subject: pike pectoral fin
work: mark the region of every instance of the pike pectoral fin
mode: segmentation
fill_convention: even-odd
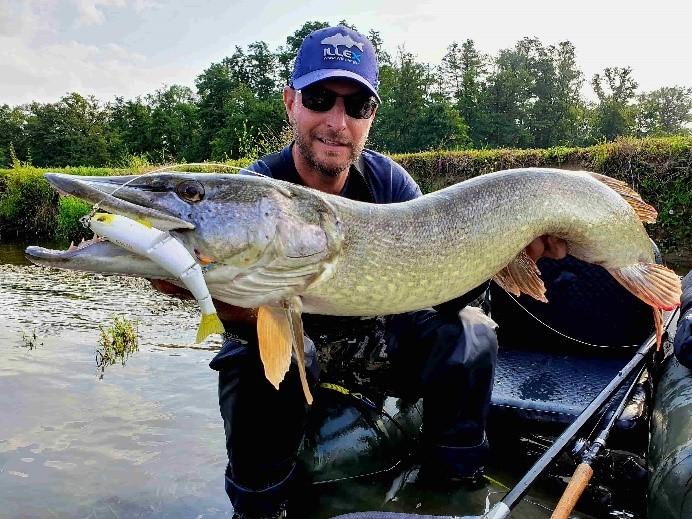
[[[313,399],[307,381],[305,366],[303,330],[300,308],[300,301],[294,298],[283,302],[283,308],[267,307],[262,307],[258,310],[257,323],[257,328],[260,357],[263,363],[265,375],[276,389],[284,378],[290,366],[292,348],[296,353],[296,358],[301,382],[307,403],[312,404]]]
[[[496,274],[493,278],[495,282],[508,292],[518,297],[522,292],[542,302],[547,302],[545,295],[545,286],[539,276],[540,272],[535,262],[522,250],[508,265]]]
[[[663,321],[661,311],[665,310],[670,311],[680,305],[682,290],[680,277],[673,271],[662,265],[651,263],[641,263],[619,269],[609,269],[610,274],[631,293],[646,303],[653,307],[657,339],[657,347],[660,349],[662,337],[662,325]]]
[[[277,390],[280,383],[284,378],[290,366],[292,341],[291,331],[284,308],[262,307],[258,309],[257,322],[257,329],[260,357],[264,366],[265,376]]]
[[[302,305],[299,298],[295,297],[283,303],[291,325],[291,330],[293,337],[293,345],[296,355],[300,378],[302,386],[307,403],[311,405],[313,400],[307,380],[305,365],[305,357],[304,334],[301,309]]]

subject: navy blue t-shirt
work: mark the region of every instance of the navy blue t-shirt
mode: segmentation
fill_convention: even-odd
[[[365,149],[361,155],[361,160],[351,167],[348,178],[340,195],[350,199],[381,204],[409,201],[422,195],[420,188],[406,170],[390,158],[376,152]],[[250,165],[247,169],[268,176],[300,185],[304,184],[296,169],[291,151],[293,143],[279,152],[262,158]],[[247,171],[243,174],[252,174]]]

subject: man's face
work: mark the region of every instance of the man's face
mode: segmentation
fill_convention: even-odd
[[[284,99],[290,123],[293,129],[295,142],[299,154],[308,166],[328,176],[336,176],[345,171],[353,164],[364,147],[375,113],[365,119],[354,118],[346,113],[343,97],[337,97],[332,108],[322,112],[309,109],[304,106],[301,97],[303,93],[287,87],[284,91]],[[321,82],[307,90],[317,87],[342,96],[354,95],[369,97],[367,91],[355,83],[345,80],[336,79]]]

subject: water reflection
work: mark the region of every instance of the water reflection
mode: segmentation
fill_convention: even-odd
[[[227,517],[232,513],[223,489],[223,472],[226,461],[223,431],[218,414],[215,373],[206,366],[221,342],[213,337],[193,347],[199,315],[196,305],[168,298],[152,290],[145,281],[4,264],[0,266],[0,358],[0,408],[3,418],[0,424],[0,518],[35,517]],[[98,380],[95,361],[99,325],[109,325],[115,313],[139,321],[140,349],[123,368],[119,364],[109,367],[103,380]],[[35,349],[26,348],[26,334],[36,334]]]

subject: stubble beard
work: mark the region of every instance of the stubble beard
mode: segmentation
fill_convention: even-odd
[[[357,146],[351,145],[349,156],[344,163],[332,166],[319,161],[315,153],[313,153],[309,136],[304,136],[299,130],[295,124],[292,124],[295,144],[301,155],[310,167],[324,175],[333,178],[338,176],[343,172],[348,170],[356,161],[363,149],[363,144]]]

